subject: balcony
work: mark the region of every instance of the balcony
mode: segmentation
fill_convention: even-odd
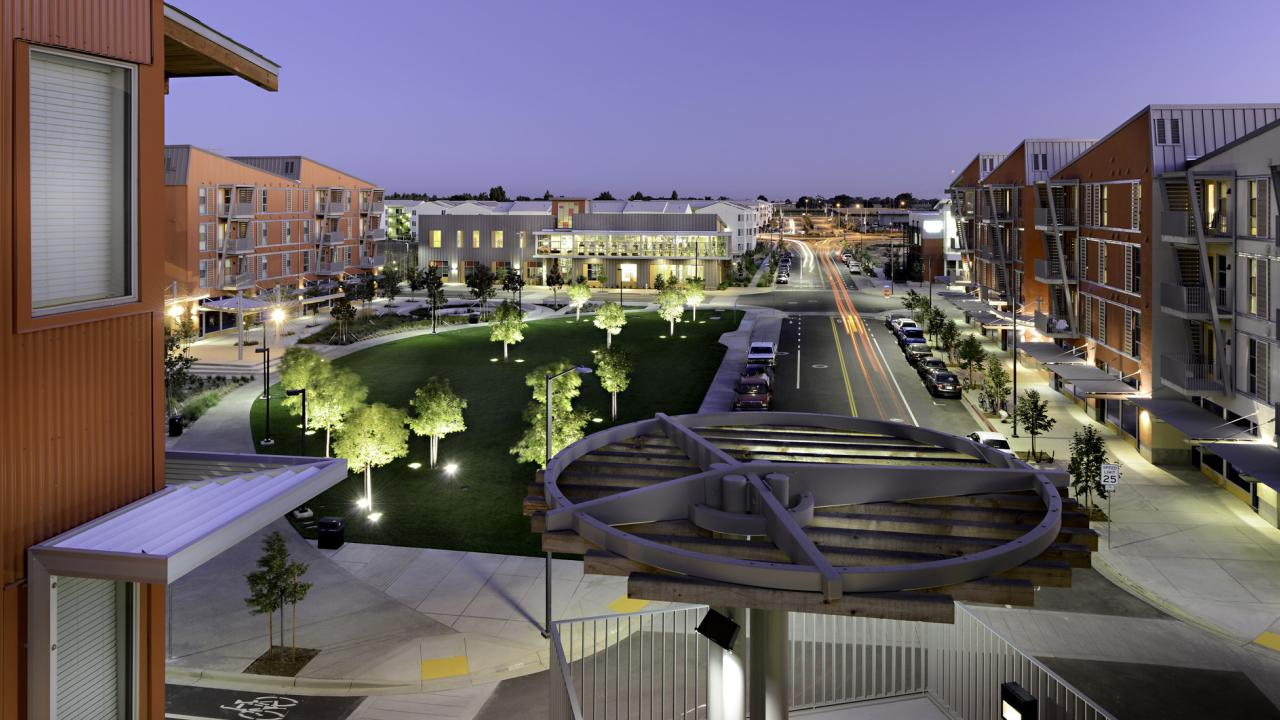
[[[218,207],[218,217],[222,218],[245,217],[252,217],[255,213],[254,202],[240,202],[220,203]]]
[[[382,241],[387,239],[386,230],[383,228],[378,228],[376,229],[370,229],[365,231],[364,238],[367,240]]]
[[[236,290],[242,290],[251,289],[256,286],[257,278],[256,273],[251,270],[225,276],[222,285],[223,289]]]
[[[1187,320],[1209,320],[1211,315],[1207,289],[1203,287],[1189,287],[1163,281],[1160,286],[1160,303],[1162,308],[1167,314]]]
[[[383,200],[367,200],[360,203],[360,214],[382,214],[384,207]]]
[[[985,223],[1008,223],[1014,221],[1013,213],[1005,209],[999,209],[985,208],[983,214],[982,221]]]
[[[346,263],[341,261],[331,262],[322,262],[317,262],[314,274],[318,275],[335,276],[343,274],[346,268]]]
[[[362,269],[372,269],[382,267],[385,263],[385,256],[381,255],[375,255],[371,256],[362,256],[358,258],[358,267]]]
[[[344,244],[346,239],[344,234],[341,232],[327,232],[320,235],[318,242],[319,245],[329,245],[331,246]]]
[[[1198,395],[1208,393],[1224,393],[1224,383],[1215,376],[1215,365],[1196,358],[1167,354],[1161,356],[1161,366],[1160,375],[1162,383],[1166,386],[1185,395]]]
[[[1046,284],[1063,284],[1064,280],[1060,263],[1051,263],[1046,260],[1039,259],[1034,261],[1034,276],[1037,281]],[[1075,284],[1077,280],[1074,267],[1069,264],[1066,268],[1066,283]]]
[[[1042,335],[1053,338],[1066,338],[1071,339],[1079,337],[1079,333],[1071,327],[1066,318],[1055,317],[1036,310],[1034,320],[1036,330]]]
[[[332,201],[330,202],[317,204],[317,209],[320,214],[329,215],[342,215],[348,212],[350,205],[347,201]]]
[[[224,240],[221,251],[225,255],[238,255],[249,254],[255,251],[254,237],[231,237]]]
[[[1161,211],[1161,237],[1166,242],[1185,244],[1196,244],[1197,236],[1193,213],[1186,211],[1167,211]],[[1204,234],[1206,241],[1213,242],[1231,242],[1231,225],[1229,213],[1223,213],[1212,219],[1212,223],[1206,223]]]
[[[1073,208],[1058,207],[1056,211],[1057,230],[1075,230],[1077,225],[1076,214]],[[1039,230],[1052,230],[1048,208],[1037,207],[1035,210],[1035,227]]]

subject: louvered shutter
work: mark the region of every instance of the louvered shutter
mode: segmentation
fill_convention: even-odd
[[[74,309],[76,304],[131,297],[134,291],[133,222],[132,71],[122,67],[32,50],[30,57],[30,130],[31,304],[35,315]]]
[[[1136,231],[1141,230],[1141,205],[1142,201],[1141,184],[1135,181],[1131,186],[1130,201],[1131,205],[1130,222],[1130,229]]]
[[[53,589],[55,613],[53,643],[55,678],[55,717],[61,720],[77,720],[81,718],[123,718],[128,704],[126,689],[129,685],[128,638],[128,605],[123,587],[114,581],[66,577],[57,577]]]
[[[1268,233],[1269,201],[1270,197],[1269,192],[1269,182],[1265,179],[1261,179],[1257,181],[1257,215],[1258,237],[1267,237]]]
[[[1266,308],[1270,305],[1270,297],[1268,288],[1269,282],[1269,278],[1270,262],[1266,257],[1262,257],[1257,260],[1257,314],[1265,318],[1267,312]]]
[[[1100,299],[1098,301],[1098,310],[1097,339],[1104,344],[1108,344],[1107,331],[1107,302]]]
[[[1256,381],[1256,394],[1258,398],[1265,402],[1270,402],[1269,391],[1269,357],[1270,343],[1259,341],[1257,345]]]

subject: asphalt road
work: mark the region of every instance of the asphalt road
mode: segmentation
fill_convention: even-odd
[[[168,684],[166,688],[166,706],[165,717],[170,720],[312,720],[344,720],[366,699],[361,696],[312,696],[295,694],[277,695],[267,691],[242,691]]]

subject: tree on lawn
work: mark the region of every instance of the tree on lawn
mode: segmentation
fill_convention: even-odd
[[[501,342],[503,346],[503,360],[508,359],[508,346],[521,342],[524,338],[523,331],[528,327],[524,320],[524,314],[519,306],[509,301],[503,301],[496,310],[492,320],[490,341]]]
[[[357,311],[345,295],[334,300],[332,308],[330,312],[335,321],[338,326],[337,339],[340,342],[345,342],[348,337],[347,331],[351,322],[355,320]]]
[[[1107,486],[1102,483],[1102,465],[1108,462],[1105,441],[1099,432],[1091,425],[1087,425],[1073,434],[1070,446],[1070,458],[1068,468],[1072,488],[1076,497],[1084,494],[1086,498],[1086,506],[1093,507],[1092,497],[1096,493],[1100,499],[1106,499],[1109,495]]]
[[[485,265],[476,266],[465,282],[472,296],[481,303],[481,313],[484,314],[487,310],[487,301],[496,295],[495,283],[496,279],[494,273]]]
[[[1011,378],[1001,359],[994,355],[989,354],[986,363],[984,382],[984,391],[987,406],[994,410],[1002,406],[1011,389]]]
[[[358,472],[363,471],[365,476],[363,505],[373,516],[374,510],[371,473],[372,468],[385,465],[396,459],[407,455],[409,430],[407,426],[408,418],[405,411],[382,403],[374,403],[370,405],[361,405],[352,411],[346,422],[346,426],[334,444],[334,451],[340,457],[347,459],[349,469]]]
[[[289,561],[287,549],[283,536],[278,532],[273,532],[264,539],[262,547],[263,553],[256,562],[257,569],[245,575],[250,595],[244,601],[252,615],[268,615],[269,647],[276,647],[274,616],[277,611],[283,613],[283,609]],[[283,645],[283,616],[281,622],[281,636],[279,645]]]
[[[332,433],[343,429],[350,414],[365,401],[368,391],[357,373],[349,369],[337,369],[326,363],[329,370],[312,380],[312,388],[308,393],[308,421],[314,429],[323,429],[325,433],[325,456],[330,458]]]
[[[533,400],[526,409],[524,417],[528,427],[518,442],[509,450],[521,462],[535,463],[540,467],[545,467],[546,437],[546,407],[545,388],[547,375],[555,375],[575,366],[567,361],[558,361],[534,370],[526,376],[526,384],[532,391]],[[573,408],[573,400],[580,394],[581,376],[576,372],[567,372],[552,380],[552,455],[582,438],[589,419],[589,413]]]
[[[706,299],[704,280],[700,277],[692,277],[686,280],[684,287],[684,300],[690,307],[692,311],[692,320],[696,323],[696,317],[697,309]]]
[[[355,287],[355,297],[366,305],[373,300],[376,294],[376,282],[371,274],[367,274],[359,277]]]
[[[569,285],[566,292],[570,305],[575,311],[575,321],[580,322],[580,314],[583,307],[591,298],[592,290],[584,283],[580,282],[576,282]]]
[[[316,392],[315,387],[323,382],[324,377],[333,369],[316,350],[294,345],[286,349],[280,360],[279,369],[280,384],[287,390],[305,389],[309,397],[314,397]],[[281,403],[293,414],[301,414],[302,397],[298,396],[286,396]]]
[[[977,337],[973,335],[966,335],[956,344],[956,351],[959,367],[968,372],[968,386],[973,387],[973,370],[982,366],[986,358],[986,353]]]
[[[509,269],[502,275],[502,290],[511,294],[512,301],[516,301],[525,283],[523,277],[518,269]]]
[[[410,269],[406,274],[406,279],[411,293],[415,293],[420,291],[425,287],[427,271]]]
[[[629,385],[633,364],[628,354],[624,350],[607,348],[595,351],[596,373],[603,389],[611,394],[611,419],[617,421],[617,394],[625,391]]]
[[[593,321],[596,327],[606,332],[606,347],[611,347],[611,340],[614,335],[620,334],[627,321],[624,309],[620,304],[613,302],[605,302],[597,311]]]
[[[553,261],[550,268],[547,272],[545,279],[545,283],[549,289],[553,291],[553,304],[558,306],[558,292],[565,286],[565,279],[560,269],[559,263]]]
[[[1048,415],[1047,408],[1047,403],[1036,390],[1026,390],[1017,406],[1017,418],[1031,438],[1031,454],[1038,459],[1039,455],[1036,450],[1036,438],[1052,429],[1056,424],[1056,420]]]
[[[426,301],[431,310],[432,326],[433,334],[436,330],[438,309],[447,302],[444,291],[444,280],[436,268],[432,267],[428,269],[423,280],[423,286],[427,293]]]
[[[660,317],[669,322],[669,335],[674,337],[674,323],[682,316],[684,308],[684,294],[677,285],[668,285],[657,295],[658,309]]]
[[[939,340],[941,347],[948,356],[953,356],[960,339],[961,333],[957,323],[952,319],[947,319],[941,328]]]
[[[398,269],[393,267],[384,267],[381,288],[383,296],[390,301],[396,300],[399,290],[399,286],[404,278],[404,273]]]
[[[435,468],[437,461],[439,440],[448,434],[465,431],[466,427],[463,412],[467,406],[467,401],[457,396],[452,390],[448,380],[432,376],[422,387],[417,389],[413,398],[410,402],[415,414],[409,421],[409,427],[415,434],[430,438],[430,467]]]

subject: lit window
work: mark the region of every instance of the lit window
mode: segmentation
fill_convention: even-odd
[[[500,230],[493,230],[491,240],[493,249],[503,249],[504,245],[504,231]]]
[[[476,249],[480,248],[480,230],[472,230],[472,248]]]
[[[32,314],[43,315],[130,301],[136,299],[136,205],[135,72],[133,66],[34,49],[30,55],[30,269]]]
[[[441,239],[442,231],[440,230],[430,230],[430,246],[435,249],[438,249],[442,247],[442,237]]]

